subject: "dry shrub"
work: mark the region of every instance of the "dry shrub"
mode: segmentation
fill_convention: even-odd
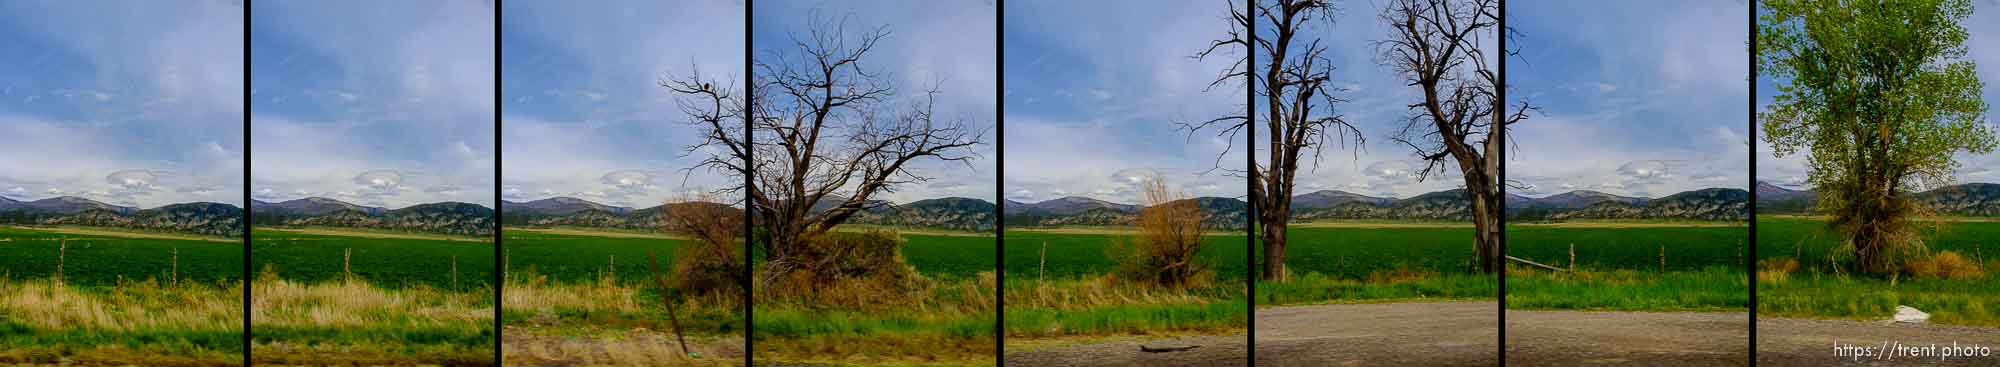
[[[1197,260],[1196,256],[1204,245],[1207,231],[1203,224],[1208,215],[1196,200],[1187,199],[1187,194],[1169,189],[1163,179],[1155,175],[1147,181],[1145,196],[1146,208],[1142,209],[1137,220],[1141,234],[1135,238],[1116,240],[1106,249],[1119,264],[1119,272],[1129,280],[1150,285],[1168,287],[1188,287],[1204,282],[1209,275],[1206,267]]]
[[[797,261],[780,264],[765,264],[756,287],[759,302],[795,303],[820,307],[871,309],[894,306],[928,290],[931,282],[906,263],[901,253],[901,236],[891,231],[872,230],[858,233],[832,232],[807,241],[792,258]]]
[[[1926,278],[1945,279],[1966,279],[1984,277],[1984,271],[1978,263],[1953,251],[1943,251],[1926,258],[1919,258],[1906,262],[1905,267],[1907,271],[1912,277],[1922,279]]]
[[[1758,268],[1757,277],[1760,283],[1769,283],[1776,284],[1786,282],[1789,278],[1789,274],[1795,271],[1800,267],[1800,263],[1795,259],[1788,257],[1779,257],[1761,260],[1760,259]]]
[[[1390,269],[1379,269],[1371,272],[1367,277],[1367,281],[1371,283],[1392,283],[1413,281],[1417,281],[1432,278],[1438,275],[1436,271],[1423,269],[1414,269],[1405,265]]]
[[[666,232],[692,238],[676,251],[672,268],[672,287],[697,296],[715,296],[731,299],[740,298],[745,278],[742,239],[744,212],[740,209],[716,202],[713,194],[702,193],[676,199],[663,206],[661,229]]]

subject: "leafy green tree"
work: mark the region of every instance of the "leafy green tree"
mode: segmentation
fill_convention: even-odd
[[[1925,251],[1910,219],[1926,214],[1905,193],[1950,183],[1957,164],[1955,153],[1989,153],[1997,145],[1994,132],[1984,119],[1986,107],[1979,95],[1982,86],[1972,61],[1965,59],[1967,32],[1960,24],[1972,11],[1970,0],[1762,0],[1755,43],[1759,70],[1777,82],[1775,102],[1757,115],[1765,137],[1779,157],[1807,152],[1810,183],[1821,192],[1820,211],[1832,217],[1831,225],[1843,232],[1860,271],[1880,274],[1898,271],[1898,259]]]

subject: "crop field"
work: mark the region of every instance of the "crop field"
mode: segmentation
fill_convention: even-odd
[[[1353,228],[1305,228],[1291,228],[1288,232],[1287,266],[1296,274],[1307,272],[1348,279],[1362,279],[1378,271],[1405,268],[1446,273],[1463,273],[1473,264],[1474,248],[1474,231],[1471,227]]]
[[[383,238],[361,233],[351,236],[333,235],[337,230],[317,231],[313,234],[255,229],[251,242],[252,266],[259,271],[252,282],[252,354],[258,364],[446,365],[493,364],[491,351],[498,335],[492,324],[495,304],[492,279],[494,265],[493,244],[486,242],[427,239]],[[343,277],[343,260],[347,260],[355,278]]]
[[[1603,269],[1659,270],[1661,262],[1661,250],[1665,251],[1666,271],[1700,270],[1712,267],[1745,269],[1749,227],[1690,226],[1686,227],[1588,227],[1582,228],[1549,226],[1511,225],[1505,230],[1507,255],[1551,265],[1564,266],[1568,264],[1570,245],[1575,244],[1577,267],[1581,269]]]
[[[95,286],[115,285],[121,278],[127,281],[138,281],[150,278],[169,280],[174,270],[177,250],[180,281],[213,284],[233,283],[243,279],[242,257],[244,252],[241,243],[206,241],[79,235],[6,227],[0,227],[0,251],[8,254],[0,257],[0,266],[10,278],[38,278],[53,275],[60,261],[64,266],[64,281],[72,285]]]
[[[1006,276],[1009,280],[1034,278],[1041,266],[1043,244],[1047,245],[1045,278],[1070,278],[1101,275],[1115,270],[1116,266],[1106,251],[1121,236],[1108,234],[1082,234],[1048,231],[1009,231],[1005,237]],[[1234,279],[1240,281],[1247,273],[1245,236],[1216,235],[1212,232],[1198,258],[1205,260],[1217,279]]]
[[[559,234],[511,229],[503,230],[502,241],[509,271],[522,273],[531,272],[558,283],[577,282],[596,282],[604,275],[615,276],[622,283],[651,283],[647,252],[650,248],[658,260],[663,271],[669,270],[682,240],[666,238],[593,236],[585,234]]]
[[[300,233],[268,230],[253,230],[251,244],[252,271],[260,273],[268,269],[287,280],[309,283],[342,280],[343,260],[354,275],[378,287],[403,288],[421,285],[438,289],[453,289],[454,256],[458,290],[491,289],[495,261],[493,243],[484,242],[392,238],[372,238]]]
[[[67,234],[19,228],[0,228],[0,305],[0,364],[198,365],[240,363],[242,352],[242,244],[228,242]],[[54,281],[59,261],[62,265],[62,282]],[[174,282],[177,262],[179,282]]]
[[[1506,250],[1509,255],[1557,267],[1570,268],[1570,248],[1575,247],[1575,272],[1553,272],[1509,262],[1508,307],[1515,309],[1562,309],[1640,311],[1746,311],[1749,300],[1747,227],[1717,223],[1646,223],[1642,222],[1571,226],[1515,225],[1506,229]]]
[[[1799,264],[1796,271],[1760,271],[1758,286],[1759,314],[1763,316],[1881,320],[1893,315],[1897,306],[1910,306],[1931,314],[1931,323],[1989,326],[2000,325],[2000,297],[2000,246],[1990,242],[2000,237],[2000,222],[1980,221],[1944,221],[1927,225],[1919,232],[1931,252],[1951,251],[1960,254],[1973,266],[1983,268],[1983,275],[1948,279],[1868,276],[1846,273],[1833,266],[1832,253],[1841,240],[1838,234],[1821,219],[1794,217],[1757,219],[1758,257],[1762,259],[1796,260]]]

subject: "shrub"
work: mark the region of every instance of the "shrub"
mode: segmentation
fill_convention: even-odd
[[[1197,261],[1196,256],[1204,245],[1207,229],[1203,224],[1208,215],[1196,200],[1187,199],[1185,194],[1170,190],[1162,179],[1156,176],[1148,181],[1145,194],[1146,208],[1142,209],[1137,220],[1141,234],[1135,238],[1116,240],[1108,249],[1111,257],[1118,260],[1120,272],[1129,280],[1163,287],[1187,287],[1209,275],[1206,266]]]
[[[1906,262],[1905,268],[1910,275],[1915,278],[1958,279],[1979,278],[1984,276],[1984,271],[1978,263],[1963,256],[1954,251],[1943,251],[1926,258],[1922,257]]]
[[[1757,277],[1760,283],[1783,283],[1788,280],[1790,273],[1795,271],[1801,266],[1797,260],[1790,257],[1779,257],[1761,260],[1759,262]]]

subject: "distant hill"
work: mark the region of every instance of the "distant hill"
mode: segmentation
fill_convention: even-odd
[[[1907,195],[1917,204],[1927,208],[1940,215],[1981,217],[2000,216],[2000,184],[1986,183],[1968,183],[1941,187]],[[1815,190],[1792,190],[1762,182],[1757,185],[1757,210],[1761,213],[1786,214],[1811,214],[1816,209],[1818,194]]]
[[[1520,220],[1628,219],[1674,219],[1699,220],[1739,221],[1748,219],[1749,191],[1729,188],[1710,188],[1679,193],[1658,199],[1627,197],[1592,191],[1574,191],[1537,199],[1530,199],[1508,208],[1509,219]]]
[[[244,230],[243,209],[233,205],[207,202],[173,204],[145,210],[129,207],[112,205],[81,197],[64,196],[27,202],[0,198],[0,223],[19,225],[42,225],[47,226],[66,225],[104,227],[224,237],[241,237]]]
[[[481,205],[455,202],[421,204],[394,210],[357,205],[330,198],[312,197],[273,203],[252,200],[251,207],[252,224],[260,226],[320,226],[387,230],[480,237],[493,235],[495,231],[494,211]]]
[[[1405,199],[1371,197],[1335,191],[1322,191],[1294,197],[1291,217],[1295,220],[1341,219],[1418,220],[1470,220],[1470,205],[1464,189],[1452,189],[1428,193]],[[1315,196],[1322,198],[1342,198],[1346,200],[1300,199]],[[1299,206],[1301,202],[1308,203],[1325,202],[1326,206],[1313,205]]]
[[[1801,214],[1810,213],[1816,204],[1817,192],[1810,190],[1794,190],[1774,185],[1764,181],[1758,181],[1755,186],[1756,200],[1756,210],[1760,213]]]
[[[934,228],[981,232],[992,232],[997,223],[995,217],[995,204],[984,200],[958,197],[921,200],[901,205],[887,204],[863,211],[850,219],[849,223]]]
[[[1008,202],[1006,223],[1010,226],[1124,226],[1134,225],[1143,206],[1113,203],[1096,199],[1072,196],[1033,203]],[[1211,228],[1238,229],[1247,226],[1247,202],[1235,198],[1201,197],[1186,200],[1194,200],[1210,215],[1204,224]]]

